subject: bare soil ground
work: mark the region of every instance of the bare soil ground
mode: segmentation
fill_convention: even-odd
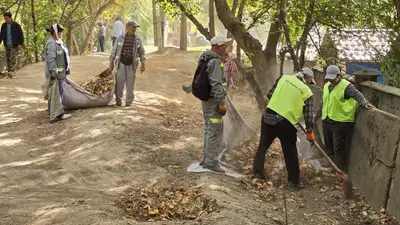
[[[60,225],[117,224],[227,224],[231,225],[256,224],[284,224],[285,215],[281,187],[284,168],[281,161],[279,145],[275,144],[268,156],[267,166],[270,177],[269,183],[252,183],[250,177],[242,180],[214,174],[194,174],[185,172],[188,166],[199,159],[202,149],[202,117],[199,101],[181,90],[181,85],[191,81],[199,52],[185,53],[173,50],[163,54],[149,54],[146,73],[137,74],[135,101],[131,108],[107,107],[74,111],[72,119],[49,124],[46,109],[46,103],[41,96],[41,85],[44,81],[43,64],[30,65],[19,71],[13,79],[0,79],[0,225],[40,225],[55,224]],[[306,187],[298,192],[286,192],[288,224],[349,224],[395,224],[382,214],[373,212],[359,199],[347,201],[343,199],[338,182],[330,175],[315,173],[303,164],[303,178]],[[130,193],[135,190],[148,190],[155,187],[163,189],[191,188],[196,187],[208,199],[214,199],[217,205],[214,210],[203,212],[191,220],[156,221],[150,222],[137,221],[120,202],[130,196],[142,197]],[[108,64],[107,55],[95,54],[87,56],[71,57],[72,72],[71,77],[76,83],[83,83],[87,78],[104,70]],[[255,137],[227,156],[229,163],[236,165],[238,171],[248,174],[258,139]],[[260,114],[255,108],[251,95],[242,92],[234,96],[234,102],[253,128],[258,131]]]

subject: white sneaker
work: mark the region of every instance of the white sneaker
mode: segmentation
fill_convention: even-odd
[[[69,118],[73,115],[69,114],[65,114],[59,119],[64,120]]]

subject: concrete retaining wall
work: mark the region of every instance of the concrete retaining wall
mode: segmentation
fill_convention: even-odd
[[[366,199],[369,204],[377,210],[380,210],[383,206],[389,214],[394,216],[400,221],[400,185],[400,156],[398,156],[400,149],[400,89],[395,88],[369,81],[365,81],[357,85],[366,98],[372,103],[380,109],[376,112],[369,112],[364,109],[360,109],[357,114],[355,130],[352,141],[352,145],[350,154],[349,175],[355,185]],[[315,105],[321,99],[322,93],[320,89],[316,88],[312,88],[315,98]]]
[[[359,87],[360,90],[369,101],[380,109],[398,116],[400,116],[400,89],[370,81],[367,81],[360,84]]]
[[[380,112],[369,112],[361,109],[357,116],[355,129],[352,141],[352,145],[350,155],[349,176],[355,185],[365,197],[369,204],[376,209],[386,208],[391,187],[395,161],[399,145],[400,123],[400,119],[395,119],[390,116]],[[400,220],[400,213],[398,215]]]

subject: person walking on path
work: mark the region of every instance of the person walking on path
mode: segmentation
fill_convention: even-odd
[[[99,52],[104,52],[105,39],[106,33],[105,35],[106,29],[102,22],[100,22],[98,23],[99,29],[98,36],[99,48]]]
[[[211,39],[211,51],[206,51],[200,56],[198,66],[191,87],[193,94],[201,100],[203,114],[205,123],[204,128],[204,141],[203,158],[200,164],[203,168],[219,173],[226,173],[221,167],[218,160],[218,155],[220,154],[223,143],[223,117],[226,113],[225,99],[226,95],[226,90],[223,85],[224,78],[222,64],[220,58],[226,54],[227,45],[230,40],[223,37],[216,36]]]
[[[137,66],[138,66],[137,57],[139,57],[141,64],[140,71],[142,74],[145,70],[145,51],[141,39],[136,34],[136,30],[138,26],[135,22],[129,21],[126,26],[127,32],[124,36],[119,36],[112,50],[110,57],[110,68],[113,69],[115,64],[117,66],[115,90],[116,102],[116,106],[122,106],[122,99],[124,87],[126,83],[126,95],[125,104],[128,108],[133,103],[134,99],[134,90]]]
[[[112,46],[114,46],[116,41],[120,36],[125,34],[125,29],[124,25],[121,20],[120,17],[116,17],[115,23],[114,23],[111,35],[112,39]]]
[[[59,120],[63,120],[71,117],[71,114],[65,114],[63,107],[63,96],[64,92],[63,87],[63,83],[67,76],[70,72],[70,64],[68,50],[61,40],[64,28],[59,24],[54,24],[49,28],[45,30],[51,34],[48,40],[45,47],[45,73],[47,90],[47,94],[44,98],[48,100],[48,109],[51,123]]]
[[[316,113],[315,121],[322,117],[322,121],[325,147],[325,151],[340,169],[347,172],[348,157],[350,149],[350,145],[355,123],[355,113],[359,105],[368,110],[375,112],[376,108],[366,100],[362,93],[357,90],[355,86],[348,81],[341,78],[339,66],[331,65],[327,67],[325,78],[326,82],[323,89],[323,95],[321,107],[319,109]]]
[[[2,24],[0,34],[0,45],[2,41],[6,49],[7,69],[7,74],[8,78],[12,78],[14,71],[17,70],[19,52],[22,47],[24,43],[24,37],[22,29],[20,25],[12,19],[12,15],[9,11],[3,14],[5,22]]]
[[[307,140],[314,141],[315,137],[313,131],[313,94],[311,90],[307,85],[313,82],[314,75],[312,70],[308,68],[304,68],[294,75],[284,75],[279,78],[270,91],[267,96],[270,100],[262,117],[261,124],[261,131],[260,142],[253,163],[253,171],[255,179],[265,179],[264,169],[265,157],[267,151],[275,138],[279,138],[281,143],[285,162],[288,174],[289,187],[294,188],[300,188],[300,172],[298,154],[296,145],[297,139],[297,130],[295,126],[298,124],[303,113],[306,125],[307,133]]]

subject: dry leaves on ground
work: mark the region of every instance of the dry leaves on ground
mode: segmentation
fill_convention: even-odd
[[[193,188],[173,188],[151,187],[149,188],[136,190],[122,197],[118,203],[118,205],[124,209],[129,215],[135,217],[137,220],[142,221],[179,220],[189,220],[194,219],[203,214],[212,212],[217,209],[217,205],[215,199],[211,199],[201,193],[199,189]]]
[[[106,69],[101,73],[93,77],[89,78],[89,80],[82,84],[81,87],[82,87],[87,91],[93,94],[97,95],[101,95],[111,91],[114,87],[114,79],[113,74],[111,69]]]
[[[324,214],[323,219],[331,222],[326,222],[326,224],[349,224],[353,225],[360,224],[370,224],[374,225],[383,224],[397,225],[398,223],[391,216],[387,215],[384,209],[377,211],[371,208],[357,192],[352,200],[345,200],[343,194],[343,187],[336,174],[315,170],[301,159],[300,163],[301,181],[309,192],[287,192],[286,201],[296,203],[297,209],[293,210],[299,214],[302,214],[299,209],[307,208],[310,203],[319,205],[320,214]],[[285,186],[287,177],[286,170],[279,141],[275,141],[270,147],[267,153],[265,165],[265,173],[268,179],[261,181],[252,179],[252,163],[259,143],[257,135],[240,143],[233,151],[229,152],[227,158],[230,163],[236,165],[241,172],[248,175],[247,179],[242,180],[246,187],[254,190],[262,201],[269,202],[281,201],[282,197],[282,193],[281,189]],[[304,214],[308,218],[313,219],[313,214]],[[319,215],[314,215],[316,219]],[[277,206],[276,210],[280,210]]]

